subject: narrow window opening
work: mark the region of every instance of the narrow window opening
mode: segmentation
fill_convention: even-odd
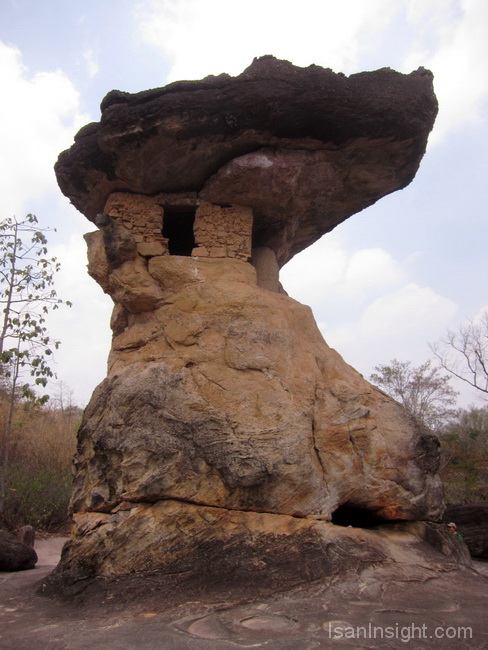
[[[332,523],[341,526],[347,527],[349,526],[357,528],[372,528],[387,521],[377,515],[376,511],[365,508],[352,505],[346,503],[337,508],[332,515]]]
[[[168,238],[168,250],[171,255],[190,256],[195,245],[194,232],[193,228],[195,219],[196,208],[165,208],[163,220],[163,237]]]

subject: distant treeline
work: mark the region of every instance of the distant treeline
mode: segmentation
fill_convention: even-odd
[[[454,417],[437,432],[441,442],[442,457],[440,474],[444,483],[445,499],[450,504],[481,502],[488,502],[488,406],[480,407],[473,406],[466,409],[459,410]]]

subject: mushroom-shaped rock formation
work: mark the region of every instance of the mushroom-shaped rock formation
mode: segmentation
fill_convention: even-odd
[[[62,190],[100,229],[87,235],[90,273],[115,302],[112,320],[113,338],[107,379],[97,388],[85,412],[79,435],[72,505],[76,526],[53,580],[76,584],[83,578],[180,573],[183,579],[256,579],[256,575],[295,580],[333,573],[358,563],[378,562],[385,557],[381,544],[366,543],[358,530],[386,520],[436,520],[443,514],[436,439],[416,426],[397,403],[367,382],[325,343],[308,308],[289,298],[279,284],[278,267],[341,221],[413,180],[437,111],[430,72],[421,69],[406,76],[387,69],[347,76],[314,66],[304,69],[264,56],[236,78],[223,75],[135,94],[113,91],[103,100],[101,122],[81,129],[71,149],[61,154],[55,169]]]

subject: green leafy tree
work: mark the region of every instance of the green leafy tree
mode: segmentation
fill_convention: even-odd
[[[436,432],[450,417],[454,416],[457,393],[450,384],[450,376],[442,374],[440,370],[428,361],[416,367],[408,361],[404,362],[394,359],[388,364],[375,366],[375,372],[370,376],[371,381],[401,404],[410,416],[422,425]]]
[[[48,332],[46,321],[48,313],[64,304],[70,306],[70,302],[58,298],[54,285],[54,279],[61,266],[55,257],[49,257],[46,234],[47,230],[39,227],[37,218],[29,213],[25,218],[18,220],[13,217],[0,222],[0,306],[1,310],[0,327],[0,375],[2,388],[7,404],[1,435],[0,456],[0,515],[3,511],[5,501],[9,455],[15,406],[19,399],[27,399],[42,405],[49,399],[48,395],[39,392],[45,388],[49,379],[53,377],[52,360],[53,351],[59,347],[59,341],[52,339]]]

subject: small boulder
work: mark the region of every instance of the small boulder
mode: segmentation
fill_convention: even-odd
[[[14,535],[4,530],[0,530],[0,571],[14,571],[34,568],[38,558],[36,553],[32,547],[19,541]]]
[[[19,541],[28,546],[34,549],[35,541],[35,530],[31,525],[22,526],[18,532],[18,537]]]

